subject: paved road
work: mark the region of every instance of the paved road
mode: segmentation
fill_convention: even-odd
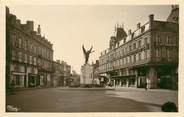
[[[143,112],[160,111],[160,108],[163,103],[167,101],[172,101],[176,103],[177,105],[178,101],[178,92],[176,91],[158,90],[150,90],[146,91],[144,90],[128,89],[124,88],[116,90],[93,89],[75,89],[52,88],[48,89],[43,89],[29,90],[16,92],[16,94],[7,96],[7,104],[14,105],[20,107],[22,112]]]

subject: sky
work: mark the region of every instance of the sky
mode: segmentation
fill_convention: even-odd
[[[45,36],[53,44],[54,56],[54,60],[62,60],[66,62],[71,65],[72,69],[79,73],[81,67],[85,61],[82,49],[82,44],[88,50],[92,45],[95,52],[90,55],[89,59],[89,63],[95,62],[99,58],[100,54],[103,50],[107,49],[109,45],[110,38],[114,33],[114,28],[116,24],[123,24],[126,32],[130,29],[135,30],[138,23],[144,24],[148,21],[148,17],[150,14],[154,14],[156,20],[166,20],[171,11],[171,5],[152,5],[140,6],[108,5],[46,5],[9,5],[10,13],[16,14],[17,18],[21,20],[21,23],[25,23],[28,20],[34,21],[34,27],[36,31],[39,24],[41,25],[41,34]]]

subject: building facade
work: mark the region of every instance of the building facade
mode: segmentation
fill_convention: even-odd
[[[54,73],[52,74],[53,80],[53,86],[55,87],[64,86],[64,71],[63,67],[60,62],[60,60],[56,60],[58,61],[53,61],[53,69]]]
[[[41,30],[40,25],[38,26],[37,31],[34,31],[34,22],[32,21],[27,21],[26,24],[21,24],[21,20],[17,19],[15,15],[11,14],[10,13],[8,8],[6,8],[6,84],[7,88],[10,88],[11,84],[14,83],[15,87],[25,87],[46,86],[50,86],[51,84],[52,65],[53,58],[53,54],[52,43],[48,41],[45,37],[41,36]]]
[[[71,67],[68,63],[67,65],[67,62],[61,61],[62,68],[64,72],[64,86],[70,86],[71,84]]]
[[[179,17],[177,14],[179,10],[179,6],[172,6],[172,10],[171,13],[166,21],[159,21],[154,19],[154,15],[149,15],[149,19],[146,23],[142,25],[139,22],[137,25],[137,29],[133,31],[129,30],[127,35],[122,26],[117,26],[115,31],[115,35],[111,37],[110,41],[109,48],[102,52],[99,58],[99,70],[100,76],[106,78],[106,84],[113,86],[137,87],[158,88],[162,88],[177,89],[177,85],[178,79],[177,75],[178,73],[178,66],[179,48],[178,50],[179,42],[179,25],[178,21]]]
[[[100,86],[101,83],[103,85],[103,79],[100,77],[99,76],[99,60],[95,60],[97,61],[94,63],[92,63],[93,70],[92,75],[93,81],[92,79],[92,84],[95,86]],[[101,82],[101,81],[102,81],[102,82]]]
[[[54,87],[58,87],[69,86],[70,85],[71,73],[71,66],[67,64],[67,63],[63,61],[57,60],[58,61],[53,61],[53,71],[54,71],[52,75],[53,81],[53,85]]]

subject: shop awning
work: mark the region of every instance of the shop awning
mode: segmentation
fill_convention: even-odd
[[[126,78],[135,77],[135,75],[125,75],[127,76],[123,75],[121,76],[112,76],[112,78]]]
[[[21,72],[12,72],[13,75],[25,75],[25,73]]]

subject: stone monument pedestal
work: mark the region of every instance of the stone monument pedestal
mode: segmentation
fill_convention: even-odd
[[[80,86],[84,87],[87,86],[92,86],[93,80],[93,79],[92,75],[93,69],[92,65],[91,65],[87,63],[82,66],[81,67],[81,73],[80,82]]]

